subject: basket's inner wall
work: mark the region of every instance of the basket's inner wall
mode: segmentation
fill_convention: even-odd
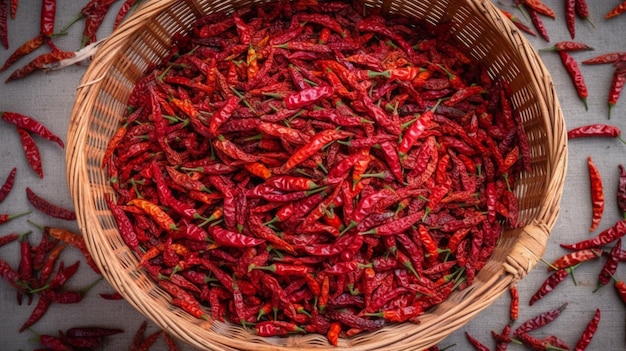
[[[145,273],[136,270],[137,260],[121,239],[104,200],[105,196],[112,194],[105,171],[101,166],[104,151],[110,138],[118,127],[119,121],[126,111],[126,102],[134,86],[150,65],[159,62],[168,51],[172,34],[188,31],[195,19],[205,14],[229,10],[249,5],[251,1],[209,1],[181,0],[160,13],[147,25],[134,29],[120,45],[118,52],[102,80],[98,82],[99,92],[91,114],[86,146],[88,178],[92,193],[98,223],[106,237],[106,241],[125,272],[157,303],[168,306],[169,297],[160,291]],[[433,24],[452,22],[452,34],[460,45],[465,47],[468,54],[486,65],[491,76],[509,82],[513,93],[512,101],[523,123],[531,145],[532,173],[522,173],[515,190],[520,200],[520,223],[530,224],[537,214],[546,190],[546,173],[549,168],[546,125],[541,115],[545,110],[532,79],[532,73],[523,72],[523,58],[517,54],[518,50],[502,33],[509,26],[489,18],[484,10],[465,6],[462,0],[428,1],[365,1],[365,6],[378,7],[390,13],[423,19]],[[328,346],[325,337],[317,335],[308,335],[297,338],[258,338],[238,327],[226,324],[198,320],[171,306],[180,319],[196,325],[200,328],[211,328],[216,334],[280,346],[297,346],[299,342],[309,345]],[[475,285],[479,286],[498,274],[502,273],[502,266],[516,241],[517,231],[508,230],[505,234],[489,263],[478,276]],[[405,338],[416,325],[406,324],[383,329],[376,332],[378,340],[385,342]],[[447,313],[468,291],[453,294],[453,301],[438,309],[434,313]],[[348,341],[353,348],[373,341],[372,337],[358,336]],[[181,329],[176,324],[163,321],[173,333]],[[136,304],[138,309],[158,320],[159,316]],[[435,317],[432,313],[424,316],[425,323]],[[193,341],[201,345],[206,341],[200,339]],[[439,340],[435,336],[431,342],[435,343]],[[488,22],[492,27],[486,27]]]

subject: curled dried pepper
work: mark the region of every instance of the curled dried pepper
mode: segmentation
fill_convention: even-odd
[[[15,181],[16,171],[17,173],[17,168],[13,168],[10,172],[2,186],[0,188],[0,204],[6,198],[12,189]]]
[[[626,83],[626,62],[620,62],[615,64],[615,68],[613,74],[610,88],[607,100],[608,100],[608,117],[610,120],[611,112],[612,108],[616,105],[619,98],[621,94],[623,88]]]

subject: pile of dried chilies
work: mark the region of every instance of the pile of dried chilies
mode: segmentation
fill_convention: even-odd
[[[231,321],[253,329],[262,336],[312,332],[327,335],[329,342],[336,345],[339,337],[377,329],[389,323],[417,321],[423,312],[445,300],[452,291],[468,286],[490,256],[505,225],[520,226],[514,186],[519,173],[530,168],[530,148],[517,112],[512,109],[507,84],[492,80],[484,67],[463,54],[449,39],[449,25],[434,26],[405,18],[384,18],[373,11],[343,2],[281,2],[270,6],[239,9],[230,14],[218,13],[199,18],[189,34],[176,36],[170,54],[137,84],[129,100],[131,111],[111,139],[102,161],[115,194],[106,199],[126,243],[141,258],[139,264],[172,298],[172,303],[197,317]]]

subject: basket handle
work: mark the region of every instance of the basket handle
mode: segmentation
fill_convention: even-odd
[[[518,280],[524,277],[536,265],[543,255],[546,247],[547,241],[550,235],[550,230],[547,224],[543,223],[532,223],[521,228],[513,229],[509,233],[511,237],[517,238],[517,241],[506,258],[503,268],[508,273],[512,275],[514,280]]]

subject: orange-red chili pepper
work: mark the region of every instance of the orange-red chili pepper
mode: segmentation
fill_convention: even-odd
[[[165,230],[179,230],[172,218],[164,211],[157,205],[149,201],[144,199],[137,198],[128,202],[127,205],[131,206],[135,206],[143,210],[146,214],[150,215],[161,228]]]
[[[615,7],[605,14],[604,19],[609,19],[617,16],[625,12],[626,12],[626,1],[622,1],[622,2],[615,6]]]
[[[587,159],[589,174],[591,194],[592,208],[592,223],[589,230],[594,231],[598,226],[602,218],[604,207],[604,200],[602,179],[599,170],[595,164],[590,156]]]

